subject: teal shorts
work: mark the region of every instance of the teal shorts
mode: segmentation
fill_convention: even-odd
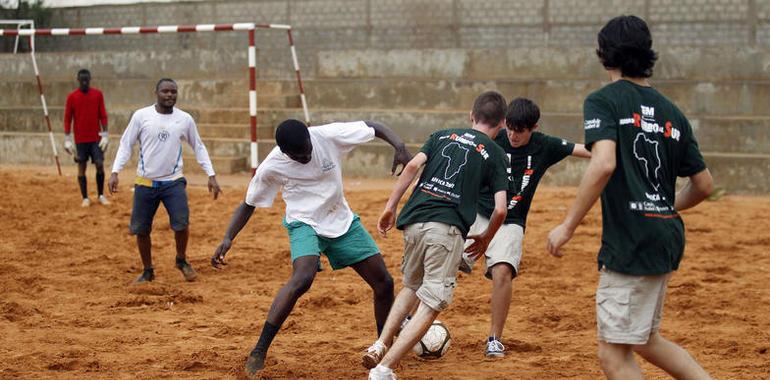
[[[358,215],[355,215],[350,227],[346,233],[336,238],[329,238],[318,235],[312,227],[302,222],[295,221],[288,224],[284,218],[283,225],[287,228],[289,236],[292,262],[302,256],[319,256],[323,252],[327,257],[334,270],[341,269],[359,262],[371,256],[378,255],[380,251],[372,237],[362,225]]]

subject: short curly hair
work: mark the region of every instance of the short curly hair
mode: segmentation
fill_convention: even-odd
[[[649,29],[645,21],[638,17],[631,15],[616,17],[609,21],[598,33],[598,48],[596,52],[604,67],[608,69],[619,69],[623,76],[634,78],[647,78],[652,76],[654,65],[658,57],[656,52],[652,48],[652,37]]]

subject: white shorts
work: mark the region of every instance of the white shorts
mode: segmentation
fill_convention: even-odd
[[[650,335],[658,331],[660,327],[667,286],[671,273],[651,276],[638,276],[622,274],[603,268],[600,272],[600,278],[596,293],[596,304],[597,336],[598,340],[614,344],[642,345],[647,343]]]
[[[491,269],[494,265],[501,263],[509,264],[513,268],[512,278],[515,278],[519,272],[519,268],[522,255],[522,245],[524,234],[524,230],[522,226],[515,224],[502,224],[490,243],[485,254],[485,261],[486,267],[485,276],[490,279],[492,278]],[[480,234],[484,232],[489,224],[489,219],[477,213],[476,220],[470,229],[468,235]],[[465,247],[467,248],[474,241],[470,240],[466,240]],[[468,260],[468,264],[473,265]]]

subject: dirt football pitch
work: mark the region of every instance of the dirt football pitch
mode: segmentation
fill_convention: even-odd
[[[74,172],[59,178],[50,168],[0,167],[3,192],[0,204],[0,379],[148,378],[201,379],[242,378],[242,362],[255,343],[274,295],[290,274],[289,243],[281,221],[284,205],[279,199],[272,209],[258,210],[236,240],[226,270],[215,270],[207,263],[226,228],[233,209],[243,200],[246,179],[221,180],[226,185],[222,199],[212,201],[198,179],[188,187],[191,211],[191,233],[188,256],[199,273],[198,281],[186,284],[174,265],[174,242],[165,211],[158,211],[152,236],[156,281],[148,285],[129,285],[142,269],[134,238],[127,233],[132,199],[130,172],[122,173],[120,192],[111,198],[112,205],[81,208]],[[553,258],[545,252],[545,235],[560,221],[575,194],[575,188],[542,188],[536,196],[528,225],[520,277],[514,280],[513,299],[503,338],[508,356],[497,360],[485,359],[483,352],[489,320],[490,283],[479,271],[470,276],[461,275],[453,305],[439,317],[449,328],[454,342],[444,358],[425,362],[410,354],[396,371],[400,379],[596,379],[602,377],[596,357],[594,292],[598,276],[595,257],[601,240],[600,207],[596,206],[576,232],[562,259]],[[770,234],[768,224],[770,197],[727,196],[683,213],[687,232],[687,246],[683,264],[670,283],[662,327],[663,335],[684,346],[717,379],[770,379]],[[310,291],[299,302],[272,345],[262,379],[365,379],[368,373],[360,364],[360,354],[375,338],[371,291],[352,270],[332,271],[324,259],[326,269],[318,275]],[[347,199],[370,232],[375,232],[375,222],[388,197],[390,181],[347,181]],[[399,291],[403,236],[398,231],[385,239],[375,236]],[[664,380],[666,373],[642,363],[647,378]],[[88,168],[89,190],[94,194],[93,167]]]

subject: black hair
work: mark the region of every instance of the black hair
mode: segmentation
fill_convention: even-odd
[[[165,82],[170,82],[176,85],[176,81],[170,78],[162,78],[157,82],[156,87],[156,92],[158,91],[161,84]]]
[[[299,152],[306,147],[306,142],[310,137],[307,125],[301,121],[293,119],[287,119],[279,124],[276,129],[275,136],[276,142],[283,153],[292,153]]]
[[[78,77],[83,74],[90,76],[92,75],[88,69],[80,69],[77,74]]]
[[[485,124],[491,127],[495,127],[505,118],[506,104],[506,100],[501,93],[494,91],[486,91],[477,97],[473,104],[472,114],[475,122]]]
[[[532,100],[525,98],[516,98],[509,103],[506,115],[506,124],[508,128],[519,130],[523,128],[531,129],[538,123],[540,116],[540,111],[538,106]]]
[[[638,17],[631,15],[629,16],[618,16],[609,21],[598,33],[598,48],[596,52],[604,67],[608,69],[619,69],[623,76],[633,78],[647,78],[652,76],[654,63],[657,59],[657,54],[652,48],[652,39],[650,31],[645,21]]]

